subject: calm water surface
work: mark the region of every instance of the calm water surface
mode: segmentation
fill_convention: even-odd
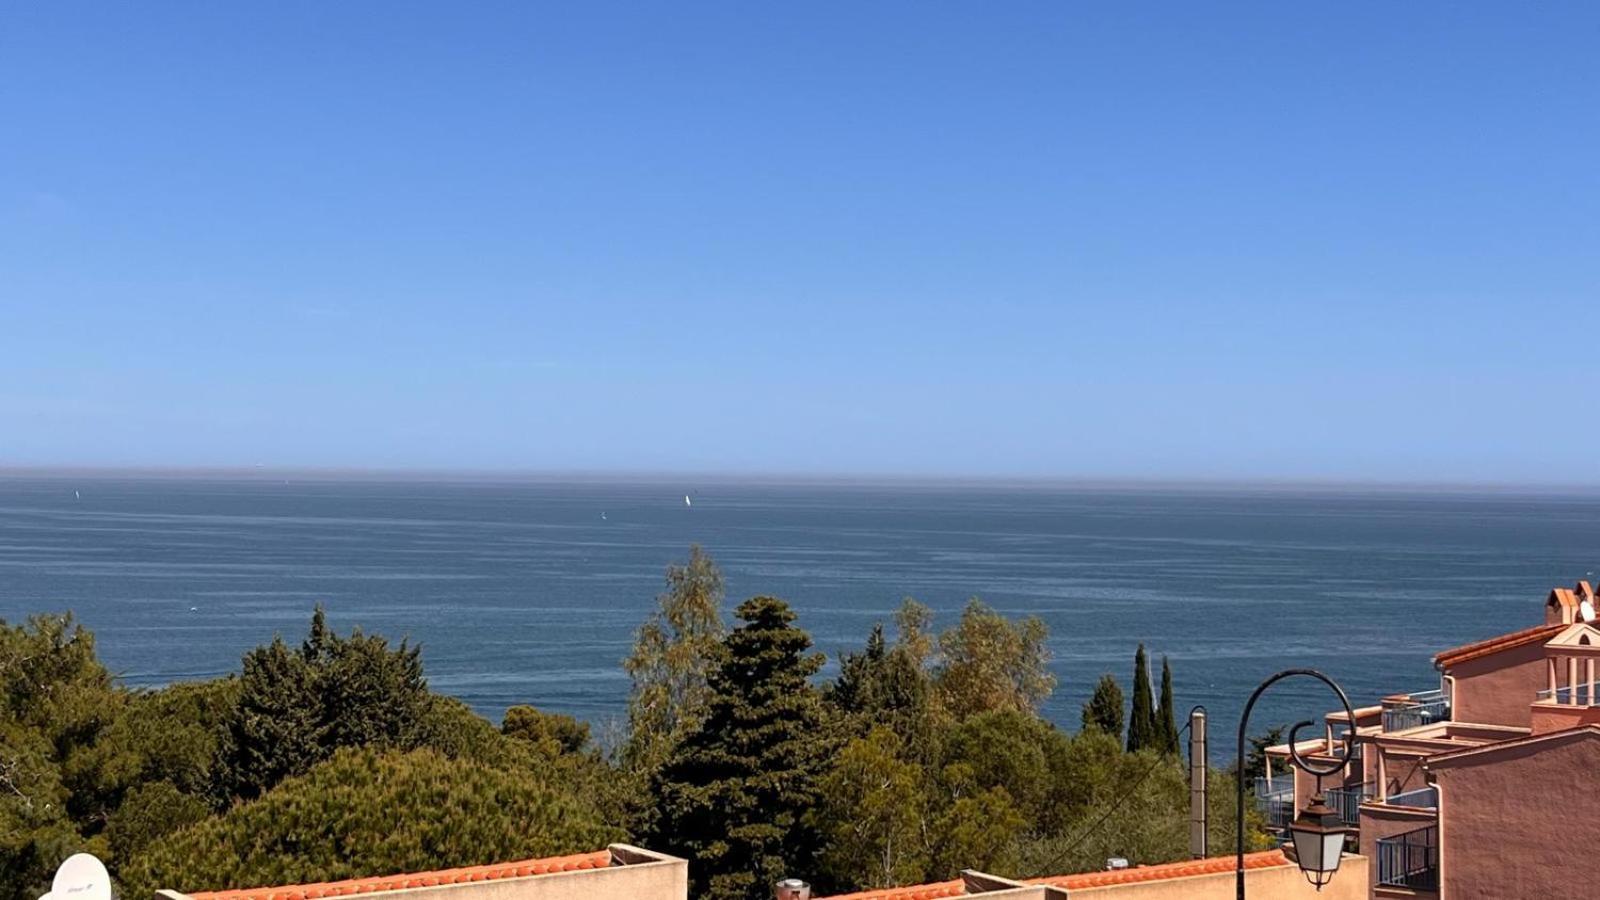
[[[131,684],[155,684],[234,671],[241,653],[279,633],[298,640],[314,603],[325,603],[335,624],[421,641],[431,684],[496,718],[507,705],[528,702],[602,722],[622,713],[628,684],[618,665],[661,585],[663,568],[698,541],[726,571],[730,602],[761,592],[786,598],[829,658],[860,645],[870,627],[910,595],[931,606],[944,624],[975,594],[1009,615],[1035,614],[1049,624],[1058,687],[1045,712],[1072,728],[1095,677],[1111,670],[1127,685],[1136,643],[1171,657],[1180,704],[1206,703],[1224,735],[1234,729],[1243,699],[1264,676],[1289,665],[1321,668],[1343,683],[1359,705],[1391,690],[1435,687],[1429,656],[1440,649],[1538,622],[1544,593],[1600,567],[1600,501],[1595,496],[1078,490],[1037,488],[604,483],[311,481],[279,478],[0,478],[0,619],[70,609],[97,634],[102,657]],[[1309,683],[1283,685],[1261,703],[1258,722],[1290,721],[1334,705]]]

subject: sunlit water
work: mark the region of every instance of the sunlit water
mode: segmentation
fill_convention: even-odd
[[[628,683],[618,664],[662,584],[663,568],[701,542],[726,571],[730,603],[760,592],[786,598],[829,659],[855,646],[908,595],[930,605],[944,624],[975,594],[1009,615],[1039,615],[1049,626],[1058,686],[1045,714],[1072,728],[1095,677],[1111,670],[1127,685],[1137,642],[1172,659],[1180,705],[1207,704],[1222,735],[1232,733],[1244,698],[1263,677],[1287,665],[1320,667],[1344,684],[1358,705],[1393,690],[1433,687],[1432,652],[1537,622],[1547,589],[1583,576],[1600,558],[1600,500],[1594,496],[795,485],[282,480],[264,477],[227,479],[0,478],[0,617],[13,621],[35,612],[71,610],[96,633],[102,657],[131,684],[209,677],[235,669],[241,652],[279,633],[298,641],[314,603],[326,604],[334,623],[421,642],[430,683],[496,718],[508,704],[529,703],[602,722],[622,714]],[[1262,725],[1313,715],[1334,704],[1309,682],[1279,686],[1255,714]]]

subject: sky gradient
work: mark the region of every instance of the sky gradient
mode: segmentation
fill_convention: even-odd
[[[170,3],[10,7],[0,29],[0,465],[295,466],[1144,478],[1285,478],[1600,483],[1595,364],[1600,311],[1600,7],[1592,3],[1138,4],[662,4]]]

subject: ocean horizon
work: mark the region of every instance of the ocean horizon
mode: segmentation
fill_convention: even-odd
[[[1352,484],[827,478],[348,472],[264,469],[195,471],[7,470],[0,472],[0,619],[68,610],[95,633],[101,658],[130,685],[151,686],[236,671],[241,653],[278,635],[298,641],[315,604],[324,604],[333,624],[421,643],[430,684],[495,719],[510,705],[529,703],[605,725],[624,716],[628,684],[620,664],[661,587],[664,568],[701,544],[726,572],[729,610],[748,595],[769,594],[789,600],[832,668],[909,595],[930,606],[942,629],[974,595],[1007,615],[1037,615],[1049,626],[1057,688],[1042,712],[1070,730],[1098,675],[1109,671],[1128,686],[1136,645],[1172,662],[1179,706],[1203,704],[1228,736],[1252,687],[1279,668],[1304,665],[1328,672],[1363,706],[1390,692],[1436,687],[1430,656],[1448,647],[1534,624],[1547,590],[1587,576],[1600,535],[1600,493],[1552,486],[1383,486]],[[1337,701],[1310,680],[1286,683],[1263,698],[1250,730],[1316,717]]]

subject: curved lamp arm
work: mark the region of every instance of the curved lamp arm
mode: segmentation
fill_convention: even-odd
[[[1257,700],[1267,688],[1280,681],[1293,676],[1307,676],[1321,681],[1336,694],[1348,718],[1352,732],[1355,727],[1355,715],[1344,690],[1326,675],[1314,669],[1296,668],[1281,671],[1271,676],[1258,686],[1248,700],[1241,717],[1238,731],[1237,760],[1239,774],[1236,780],[1237,797],[1236,870],[1236,892],[1238,900],[1245,900],[1245,870],[1244,866],[1245,838],[1244,788],[1246,755],[1245,750],[1248,720]],[[1328,754],[1336,760],[1325,767],[1315,766],[1299,754],[1296,736],[1302,728],[1314,725],[1313,721],[1302,721],[1295,724],[1289,731],[1289,750],[1292,761],[1298,767],[1318,777],[1334,774],[1342,770],[1349,763],[1353,749],[1353,742],[1345,742],[1342,755]]]

